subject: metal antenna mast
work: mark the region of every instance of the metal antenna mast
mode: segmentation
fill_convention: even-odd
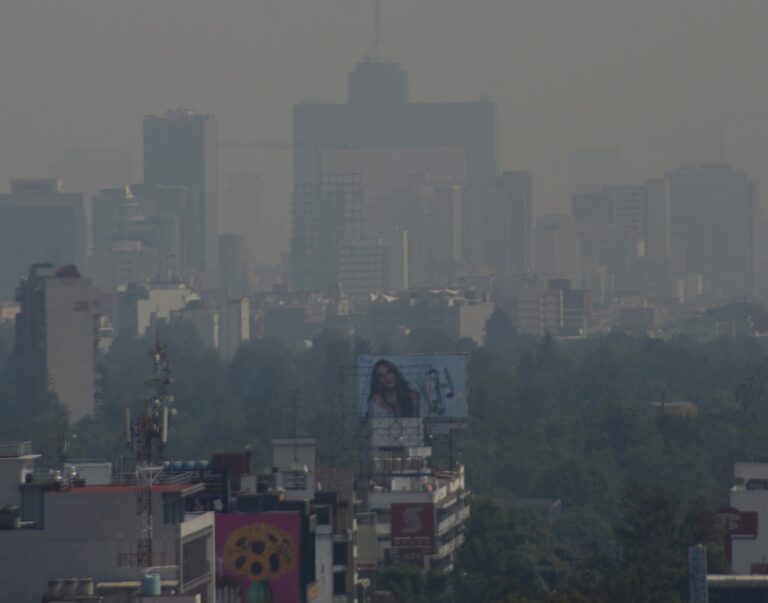
[[[373,38],[371,46],[368,53],[367,59],[370,61],[379,61],[383,60],[382,54],[381,33],[381,0],[372,0],[373,18]]]
[[[162,471],[162,453],[167,440],[171,412],[170,405],[173,399],[169,392],[169,387],[172,382],[166,344],[161,344],[158,333],[151,353],[153,361],[153,375],[147,384],[153,388],[151,396],[145,400],[142,412],[132,424],[130,420],[130,411],[126,409],[126,435],[129,446],[134,448],[136,456],[135,474],[137,487],[137,521],[138,525],[137,554],[137,565],[141,570],[153,567],[152,487],[157,481]]]

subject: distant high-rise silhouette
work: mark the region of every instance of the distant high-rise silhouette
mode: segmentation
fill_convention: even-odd
[[[217,125],[214,116],[181,109],[166,112],[165,116],[147,116],[144,120],[144,181],[149,185],[184,186],[193,192],[194,200],[190,228],[193,244],[190,249],[192,265],[196,270],[206,273],[209,284],[214,283],[218,263],[219,211]]]
[[[0,299],[11,299],[18,281],[26,275],[30,265],[42,262],[49,262],[59,264],[77,263],[81,264],[85,261],[87,241],[86,216],[82,194],[61,193],[61,181],[54,179],[37,180],[11,180],[11,193],[0,194]]]
[[[435,168],[432,174],[465,180],[468,190],[464,198],[462,248],[465,259],[478,260],[483,224],[485,188],[493,185],[497,170],[496,147],[496,107],[491,101],[414,103],[408,101],[408,77],[397,62],[370,60],[358,64],[348,77],[348,99],[346,103],[327,103],[307,102],[296,105],[293,112],[294,140],[294,197],[292,251],[292,279],[297,287],[321,287],[330,284],[321,280],[329,274],[322,267],[330,260],[313,247],[313,242],[328,239],[315,232],[320,226],[305,205],[311,202],[307,190],[319,189],[335,151],[342,149],[386,149],[392,152],[376,155],[380,165],[389,167],[408,150],[415,155],[439,147],[445,169]],[[453,155],[462,156],[461,174],[456,174]],[[389,182],[389,186],[401,186],[404,182]]]
[[[698,274],[703,276],[704,295],[712,299],[724,299],[753,292],[754,287],[756,246],[755,233],[757,222],[757,198],[755,186],[746,173],[728,165],[709,165],[678,170],[668,176],[670,189],[672,250],[675,269],[684,274]]]
[[[668,238],[669,228],[668,211],[669,203],[664,181],[650,181],[643,185],[606,186],[599,192],[572,195],[572,213],[578,225],[581,244],[583,271],[589,281],[604,273],[612,279],[613,287],[619,292],[640,292],[663,296],[669,295],[671,282],[669,272]]]
[[[16,318],[16,351],[21,378],[33,400],[47,390],[52,391],[69,410],[71,420],[75,421],[95,410],[95,382],[96,366],[95,351],[96,315],[94,293],[91,281],[82,277],[74,264],[57,269],[49,264],[36,264],[31,267],[28,277],[21,282],[16,295],[22,309]]]
[[[535,243],[535,264],[536,272],[544,278],[565,279],[577,284],[582,282],[580,244],[577,226],[573,218],[569,215],[553,214],[547,214],[538,217],[536,222]]]
[[[530,271],[533,267],[533,224],[532,179],[529,172],[504,171],[500,177],[494,194],[488,195],[489,206],[487,211],[486,238],[488,245],[486,253],[488,263],[500,274],[514,274]]]

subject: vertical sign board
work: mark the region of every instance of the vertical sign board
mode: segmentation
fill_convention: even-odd
[[[411,549],[420,547],[429,553],[434,549],[435,533],[435,511],[433,503],[392,503],[391,508],[391,536],[392,546]]]
[[[233,514],[217,513],[215,518],[216,572],[217,583],[237,584],[241,603],[265,602],[282,603],[300,603],[300,512],[266,512],[262,513],[241,513]]]

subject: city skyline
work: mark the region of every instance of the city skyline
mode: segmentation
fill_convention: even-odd
[[[394,2],[383,5],[383,51],[410,72],[414,100],[477,100],[486,95],[498,105],[500,165],[505,169],[531,171],[537,183],[537,214],[567,208],[567,155],[578,148],[622,147],[638,182],[664,171],[671,158],[671,133],[681,126],[723,126],[731,160],[764,182],[767,171],[760,159],[768,91],[762,81],[760,58],[766,48],[756,26],[768,9],[757,2],[726,11],[713,2],[647,3],[619,7],[605,1],[505,4],[488,1],[473,11],[461,9],[456,2],[443,2],[435,12],[434,0],[412,6]],[[0,123],[4,140],[22,140],[23,144],[0,144],[0,179],[43,176],[45,165],[73,146],[131,147],[134,167],[141,166],[137,123],[160,107],[187,106],[217,115],[221,126],[221,140],[290,141],[290,106],[304,98],[342,100],[346,74],[365,53],[370,41],[370,6],[349,1],[313,3],[298,15],[281,6],[235,4],[223,12],[199,3],[177,5],[168,0],[161,11],[82,1],[70,15],[53,5],[35,13],[36,3],[9,9],[0,43],[13,44],[17,67],[7,73],[9,93],[1,107],[12,118]],[[290,158],[288,153],[225,150],[222,159],[222,174],[249,168],[269,176],[265,181],[267,215],[282,234],[277,240],[287,250],[290,192]],[[18,35],[35,22],[50,34],[39,48],[30,48]],[[487,31],[472,49],[452,18],[471,31]],[[141,49],[131,45],[131,32],[143,32]],[[610,94],[611,87],[633,90],[632,96]],[[141,96],[129,82],[137,77],[143,83]],[[289,40],[272,32],[283,29],[295,32]],[[20,102],[20,93],[31,94],[35,102]],[[716,29],[722,42],[717,45],[709,34]],[[52,86],[65,87],[65,94],[52,94]],[[129,27],[117,29],[118,18]],[[738,62],[738,72],[727,69]],[[339,28],[345,34],[329,36]],[[110,44],[94,53],[109,38]]]

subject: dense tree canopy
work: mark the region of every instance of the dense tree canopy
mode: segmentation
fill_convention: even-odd
[[[461,352],[468,354],[471,429],[456,435],[475,501],[459,566],[450,582],[412,575],[407,568],[395,568],[380,578],[406,601],[447,600],[488,602],[543,601],[681,601],[685,599],[685,550],[695,542],[709,543],[712,568],[723,570],[722,535],[712,511],[726,500],[735,460],[768,460],[768,350],[761,338],[733,338],[701,343],[685,339],[659,340],[616,333],[577,340],[532,339],[517,335],[502,312],[496,312],[488,324],[488,344],[479,348],[469,340],[452,341],[439,331],[420,330],[375,342],[351,339],[335,331],[324,332],[309,350],[289,351],[270,340],[255,340],[243,346],[231,362],[225,362],[212,350],[204,348],[192,327],[176,326],[162,333],[169,345],[177,410],[169,456],[180,458],[204,458],[214,451],[253,446],[257,468],[267,464],[269,439],[296,433],[316,436],[325,444],[331,441],[339,405],[336,399],[338,368],[351,365],[358,353]],[[150,374],[150,340],[119,337],[100,362],[101,401],[97,414],[68,427],[64,408],[47,392],[28,393],[19,386],[9,345],[0,348],[0,438],[31,438],[53,463],[65,441],[71,442],[69,455],[113,458],[122,452],[122,424],[125,406],[138,407],[149,394],[145,382]],[[554,523],[518,502],[526,497],[560,499],[563,512]],[[671,412],[675,401],[690,401],[696,410],[683,416]],[[327,447],[320,448],[321,459],[328,459]]]

